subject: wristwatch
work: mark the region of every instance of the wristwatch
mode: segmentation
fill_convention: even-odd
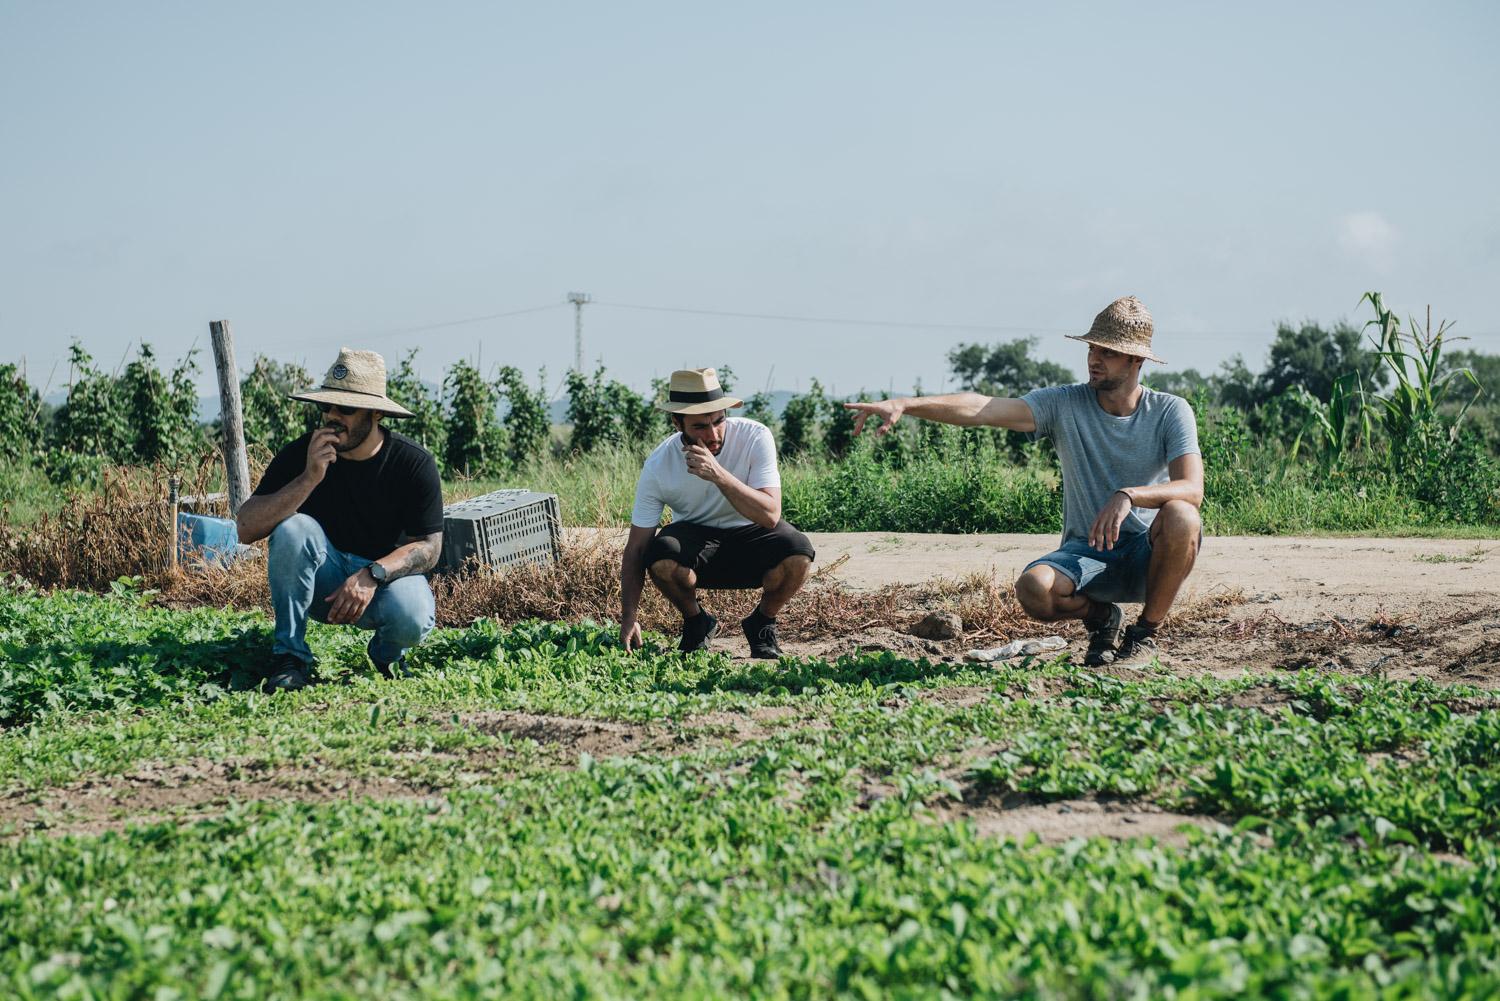
[[[383,585],[387,582],[389,574],[386,568],[381,564],[377,562],[373,562],[367,566],[367,569],[374,580],[377,586]]]

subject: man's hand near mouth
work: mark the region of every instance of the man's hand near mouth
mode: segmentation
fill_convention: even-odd
[[[326,425],[315,430],[308,441],[306,467],[305,474],[309,481],[316,485],[322,481],[329,466],[338,459],[335,442],[341,432],[335,428]]]

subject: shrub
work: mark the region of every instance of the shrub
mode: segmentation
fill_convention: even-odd
[[[401,419],[396,425],[402,433],[412,438],[433,454],[441,468],[445,465],[446,457],[447,431],[440,392],[422,380],[413,362],[418,350],[411,349],[388,379],[388,396],[412,412],[413,417]]]
[[[307,389],[312,383],[310,376],[300,365],[276,362],[258,354],[254,359],[251,370],[241,382],[242,421],[247,445],[260,446],[274,454],[290,442],[314,429],[319,423],[319,413],[311,404],[290,399],[289,394]]]
[[[444,385],[448,409],[446,425],[445,460],[449,473],[469,477],[497,476],[505,467],[507,460],[507,445],[505,432],[498,419],[499,388],[486,380],[471,363],[461,359],[449,369]]]
[[[508,458],[512,468],[518,468],[528,461],[540,457],[545,451],[550,436],[550,422],[545,394],[545,373],[539,373],[537,390],[532,391],[526,384],[520,370],[511,365],[500,369],[498,384],[507,404],[505,423],[507,438]]]

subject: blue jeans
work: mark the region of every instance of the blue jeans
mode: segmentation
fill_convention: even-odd
[[[295,514],[279,524],[269,537],[268,575],[275,619],[273,657],[289,653],[310,664],[315,660],[305,638],[308,616],[325,623],[329,606],[325,599],[373,560],[335,550],[318,522],[306,514]],[[393,664],[407,648],[417,645],[435,625],[435,602],[428,582],[422,575],[409,575],[379,588],[356,626],[375,631],[367,650],[376,664]]]
[[[1083,540],[1069,539],[1057,550],[1028,564],[1026,571],[1042,563],[1052,567],[1074,582],[1076,592],[1100,602],[1142,603],[1145,599],[1146,585],[1152,550],[1149,531],[1142,531],[1129,536],[1122,535],[1112,550],[1095,550]]]

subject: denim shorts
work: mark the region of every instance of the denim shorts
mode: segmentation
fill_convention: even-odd
[[[1152,552],[1149,530],[1121,538],[1113,550],[1094,550],[1085,540],[1071,539],[1064,542],[1061,548],[1028,564],[1026,571],[1038,565],[1049,565],[1074,582],[1076,591],[1100,602],[1144,603],[1147,577]]]

